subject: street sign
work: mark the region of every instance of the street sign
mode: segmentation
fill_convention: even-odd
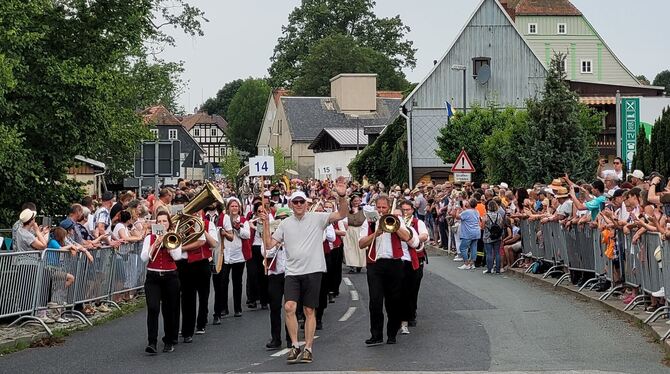
[[[153,177],[157,176],[164,177],[180,177],[180,165],[179,165],[181,149],[181,143],[177,140],[171,140],[169,141],[155,141],[143,142],[140,146],[139,152],[136,155],[134,169],[134,175],[136,178],[145,177]]]
[[[622,133],[621,141],[622,153],[621,151],[622,157],[629,170],[630,170],[636,150],[637,137],[640,124],[640,98],[622,98],[621,103]]]
[[[451,172],[454,173],[474,173],[475,169],[472,163],[464,149],[463,149],[458,156],[452,167]]]
[[[333,174],[333,170],[334,170],[332,166],[323,166],[319,168],[319,170],[320,174],[324,176]]]
[[[471,177],[472,173],[465,173],[458,172],[454,173],[454,182],[459,182],[463,183],[467,182],[471,182]]]
[[[249,159],[249,176],[272,176],[275,174],[274,165],[274,156],[257,156]]]

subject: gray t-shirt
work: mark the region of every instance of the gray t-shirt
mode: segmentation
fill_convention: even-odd
[[[32,251],[36,250],[30,245],[37,239],[34,233],[27,229],[22,226],[22,227],[17,230],[16,235],[14,242],[15,243],[14,247],[17,252],[23,252]],[[39,256],[34,254],[27,254],[24,256],[20,256],[16,258],[15,264],[20,265],[37,265]]]
[[[572,212],[573,204],[572,200],[567,200],[559,206],[557,210],[557,214],[563,215],[565,218],[569,218],[572,216]]]
[[[286,275],[291,276],[322,272],[326,272],[326,264],[323,249],[324,231],[329,224],[328,219],[330,213],[305,213],[303,217],[299,221],[295,216],[291,216],[283,220],[271,237],[277,241],[283,242],[286,256]]]
[[[426,214],[427,204],[427,200],[422,196],[424,195],[419,195],[415,197],[415,206],[417,209],[417,214],[420,215],[425,216]]]

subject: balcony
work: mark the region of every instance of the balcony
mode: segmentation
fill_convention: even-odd
[[[616,155],[617,151],[616,136],[616,128],[608,128],[601,131],[601,133],[597,136],[596,143],[600,156],[605,156]]]

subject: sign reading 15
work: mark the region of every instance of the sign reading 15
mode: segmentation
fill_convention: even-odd
[[[271,176],[275,174],[274,165],[274,158],[271,156],[257,156],[249,159],[249,176]]]

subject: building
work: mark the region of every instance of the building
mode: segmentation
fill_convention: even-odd
[[[369,126],[371,135],[377,134],[397,118],[401,100],[397,92],[394,98],[388,91],[383,94],[388,97],[378,97],[376,87],[376,74],[341,74],[331,79],[331,97],[305,97],[283,96],[276,93],[270,96],[268,105],[257,142],[260,155],[274,148],[280,148],[287,158],[292,160],[296,165],[296,170],[302,178],[316,177],[315,168],[316,163],[314,150],[308,148],[324,128],[336,128],[365,129]]]
[[[273,146],[278,147],[278,136],[280,128],[280,122],[274,120],[277,113],[277,109],[281,97],[289,95],[289,91],[282,88],[273,89],[268,98],[266,108],[264,113],[263,122],[256,141],[258,155],[269,155]]]
[[[178,118],[163,106],[158,105],[148,108],[139,113],[145,124],[150,127],[150,130],[158,140],[178,140],[180,143],[180,170],[179,177],[169,178],[165,178],[165,184],[176,184],[178,178],[193,179],[203,179],[203,161],[204,150],[182,125]],[[144,178],[142,185],[153,185],[151,178]]]
[[[559,52],[567,56],[565,67],[567,78],[572,81],[605,83],[620,85],[641,85],[637,79],[617,57],[583,14],[568,0],[501,0],[502,5],[513,20],[517,28],[543,64],[548,69],[553,54]]]
[[[315,153],[315,164],[314,175],[319,179],[329,178],[333,179],[342,176],[346,178],[352,178],[347,165],[357,156],[358,152],[368,144],[368,136],[364,134],[365,129],[361,128],[324,128],[308,147]]]
[[[221,158],[228,154],[230,147],[226,132],[228,124],[224,118],[218,115],[209,115],[204,112],[199,112],[194,114],[186,116],[181,120],[181,124],[191,136],[200,146],[204,151],[203,158],[203,162],[212,164],[214,168],[218,167]]]
[[[445,101],[449,101],[457,111],[477,105],[486,105],[492,101],[501,106],[524,107],[527,99],[541,95],[547,71],[515,26],[513,21],[497,0],[482,0],[456,39],[424,79],[402,103],[403,116],[408,121],[408,143],[410,182],[426,177],[437,179],[446,179],[448,172],[447,165],[434,153],[438,147],[436,138],[439,131],[448,121]]]

